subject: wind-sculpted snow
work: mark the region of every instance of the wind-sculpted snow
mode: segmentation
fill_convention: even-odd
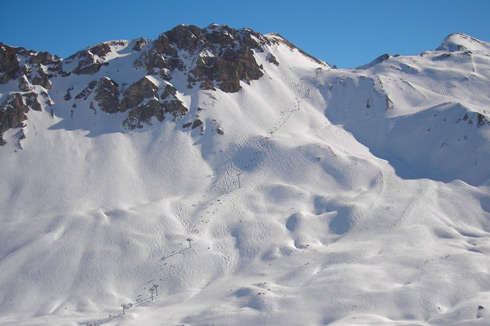
[[[490,318],[490,151],[489,96],[490,59],[486,43],[460,34],[448,37],[439,49],[408,57],[387,57],[355,70],[330,69],[328,65],[306,55],[276,34],[263,35],[212,25],[206,29],[184,26],[160,38],[161,47],[152,52],[155,40],[111,41],[82,51],[61,62],[39,64],[62,70],[52,72],[50,89],[32,82],[33,76],[10,67],[25,59],[11,56],[24,50],[8,48],[0,86],[3,115],[21,117],[3,132],[4,145],[0,149],[2,190],[0,194],[0,325],[467,325],[488,325]],[[251,60],[249,49],[263,76],[239,79],[239,92],[221,90],[219,78],[204,87],[187,79],[193,58],[189,53],[203,46],[203,34]],[[147,60],[156,74],[148,74],[147,67],[134,68],[138,58]],[[36,93],[40,111],[27,102],[29,92]],[[168,60],[171,56],[181,61],[171,74]],[[196,39],[180,40],[178,35],[192,32]],[[20,76],[30,91],[18,89]],[[176,103],[173,111],[164,106]]]

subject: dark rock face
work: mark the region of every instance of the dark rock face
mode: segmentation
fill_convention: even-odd
[[[200,82],[200,88],[209,89],[212,81],[216,81],[219,87],[222,91],[232,93],[241,90],[240,80],[248,83],[252,80],[256,80],[263,76],[262,70],[253,57],[253,50],[264,51],[257,41],[262,37],[258,34],[249,30],[236,31],[226,26],[206,29],[204,35],[208,45],[205,50],[208,55],[201,56],[196,63],[196,67],[189,72],[189,84],[196,82]]]
[[[273,54],[269,54],[267,58],[267,61],[276,65],[277,66],[279,66],[279,63],[276,58]]]
[[[23,123],[27,118],[27,114],[29,110],[41,111],[42,107],[39,101],[39,97],[43,99],[46,105],[51,105],[51,100],[47,92],[43,91],[33,92],[33,85],[42,86],[45,90],[49,90],[52,86],[49,73],[57,73],[61,64],[61,59],[46,52],[38,52],[30,51],[20,47],[11,47],[4,44],[0,43],[0,84],[5,84],[12,80],[17,80],[17,89],[9,95],[0,107],[0,144],[4,146],[3,134],[7,129],[23,127]],[[20,63],[23,59],[25,63],[21,67]],[[22,129],[18,135],[24,135]],[[24,136],[18,139],[26,138]]]
[[[113,81],[108,77],[104,77],[99,80],[98,85],[96,91],[95,99],[98,103],[101,110],[107,113],[115,113],[120,112],[119,91],[118,84]]]
[[[486,124],[490,124],[489,118],[479,113],[477,115],[477,127],[480,127]]]
[[[139,38],[135,43],[132,49],[132,50],[137,51],[141,51],[145,45],[150,41],[144,38]]]
[[[223,52],[221,57],[200,57],[196,63],[196,67],[189,72],[188,79],[189,85],[192,86],[197,82],[201,84],[198,86],[202,89],[214,89],[213,81],[217,82],[219,87],[222,91],[230,93],[237,92],[241,89],[240,81],[248,82],[252,80],[256,80],[264,75],[253,57],[253,51],[248,48],[240,48],[236,50],[229,48]]]
[[[172,86],[173,85],[167,84],[164,89],[163,93],[161,95],[161,99],[166,99],[170,97],[171,96],[175,96],[177,92],[177,90]]]
[[[41,86],[48,90],[52,87],[52,85],[48,75],[41,69],[40,68],[37,72],[37,76],[36,74],[32,79],[32,84]]]
[[[121,111],[134,107],[129,113],[128,118],[124,121],[124,126],[130,129],[138,128],[142,128],[142,123],[151,124],[151,118],[154,117],[160,122],[164,120],[164,113],[170,113],[176,120],[186,114],[188,110],[176,96],[177,90],[172,86],[167,83],[162,94],[160,97],[163,102],[159,102],[157,93],[158,87],[151,81],[145,77],[139,81],[130,86],[124,93],[124,97],[121,103]],[[144,104],[145,99],[151,99]]]
[[[93,90],[97,85],[97,81],[93,80],[95,81],[91,81],[79,94],[78,93],[75,97],[76,100],[86,100]]]
[[[106,43],[101,43],[99,44],[94,46],[89,49],[89,52],[100,57],[105,57],[110,51],[111,53],[111,47]]]
[[[5,84],[11,80],[25,77],[26,82],[35,85],[39,85],[47,89],[51,88],[50,73],[60,73],[61,59],[46,52],[36,52],[27,50],[23,48],[16,48],[0,43],[0,84]],[[19,57],[24,57],[28,59],[23,66],[19,66]],[[45,69],[49,72],[47,73],[43,70]]]
[[[85,74],[89,74],[92,75],[99,71],[101,66],[100,62],[94,60],[92,56],[91,56],[87,53],[83,53],[78,56],[79,62],[79,64],[72,72],[79,75]]]
[[[72,99],[71,91],[73,90],[73,87],[69,87],[71,88],[68,88],[63,98],[64,98],[65,101],[68,101]]]
[[[132,85],[124,91],[120,100],[119,86],[107,77],[100,78],[96,91],[95,99],[99,104],[100,109],[107,113],[115,113],[128,111],[128,117],[123,121],[123,126],[128,129],[137,129],[142,128],[144,124],[151,125],[151,121],[154,116],[160,122],[165,119],[165,113],[171,114],[175,119],[179,119],[189,111],[176,96],[177,90],[170,84],[166,84],[160,97],[158,94],[159,87],[147,77],[144,77]]]
[[[192,124],[191,130],[192,129],[194,129],[198,127],[203,125],[203,123],[200,119],[196,119]]]
[[[84,50],[78,52],[66,59],[66,64],[78,61],[77,67],[72,70],[73,73],[78,75],[87,74],[93,75],[93,74],[97,73],[104,64],[99,58],[104,58],[111,50],[110,44],[102,43],[97,45],[93,46],[88,49]]]
[[[130,108],[134,107],[140,104],[144,99],[154,97],[158,88],[155,84],[145,77],[144,77],[132,85],[124,92],[123,96],[124,96],[121,102],[121,111],[123,112]]]
[[[26,105],[33,110],[37,111],[41,111],[41,106],[38,100],[38,94],[37,94],[33,92],[29,92],[31,93],[23,94],[25,101],[25,103]]]
[[[240,81],[248,82],[259,79],[264,74],[252,55],[255,51],[264,51],[259,42],[265,42],[264,38],[259,34],[247,29],[238,31],[225,26],[212,25],[205,29],[201,29],[195,26],[180,25],[171,30],[160,35],[151,48],[147,51],[135,62],[135,66],[144,66],[148,74],[155,75],[168,76],[168,72],[176,71],[188,71],[188,87],[191,88],[198,83],[201,89],[215,89],[214,82],[223,92],[236,92],[240,90]],[[195,62],[192,67],[186,67],[182,59],[182,53],[196,58]]]
[[[0,77],[0,84],[4,84],[11,80],[15,78],[17,73],[19,69],[17,55],[15,49],[4,44],[0,42],[0,73],[2,74]]]
[[[24,102],[21,94],[15,93],[10,95],[0,108],[0,134],[2,134],[7,130],[11,128],[16,128],[22,126],[22,122],[28,118],[26,114],[29,110],[28,106]]]
[[[30,85],[28,80],[26,76],[25,75],[21,75],[18,79],[18,89],[23,92],[27,92],[30,91]]]
[[[136,128],[142,128],[144,123],[148,125],[152,125],[151,121],[154,116],[159,122],[164,121],[164,114],[161,103],[154,99],[142,105],[135,108],[130,111],[127,118],[123,122],[123,126],[128,129],[132,130]]]
[[[162,104],[165,109],[165,113],[170,113],[176,120],[187,114],[188,110],[183,104],[181,101],[176,98],[174,98],[163,102]]]
[[[6,130],[13,128],[18,128],[23,126],[23,121],[27,120],[27,113],[30,109],[38,111],[41,111],[41,106],[38,100],[38,95],[33,92],[21,94],[22,93],[14,93],[8,96],[8,97],[0,107],[0,139],[2,139],[1,136]],[[4,144],[4,140],[0,141]]]
[[[173,86],[167,84],[160,98],[163,100],[162,106],[164,107],[166,113],[171,113],[176,120],[187,114],[188,110],[178,98],[176,97],[177,91]]]
[[[141,55],[133,64],[136,68],[145,68],[148,75],[159,75],[163,78],[168,80],[171,76],[167,76],[166,71],[169,67],[166,61],[161,54],[157,52],[153,47],[147,51],[143,52]]]
[[[32,64],[38,64],[49,65],[56,61],[60,60],[59,59],[48,52],[38,52],[30,57],[29,62]]]
[[[125,91],[121,106],[121,111],[125,110],[124,108],[136,107],[130,110],[127,118],[123,123],[124,127],[129,129],[142,128],[143,124],[151,125],[151,121],[154,116],[160,122],[165,119],[165,113],[170,113],[176,120],[187,114],[188,110],[176,96],[177,90],[172,86],[167,83],[160,97],[162,101],[160,102],[156,93],[159,88],[146,77],[132,85]],[[144,104],[144,99],[151,99]]]

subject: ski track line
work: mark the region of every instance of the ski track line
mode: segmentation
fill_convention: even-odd
[[[398,228],[407,218],[409,214],[412,210],[415,204],[421,200],[425,195],[428,189],[428,181],[423,179],[422,178],[418,191],[413,195],[411,200],[407,207],[403,213],[398,220],[394,227],[394,228]]]

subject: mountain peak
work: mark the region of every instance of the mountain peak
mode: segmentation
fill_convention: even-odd
[[[107,41],[87,47],[63,60],[48,53],[29,51],[22,48],[14,48],[0,43],[0,85],[12,82],[8,95],[0,104],[0,144],[5,130],[24,126],[29,110],[38,110],[56,103],[53,115],[62,115],[61,108],[70,107],[70,119],[77,112],[87,108],[94,112],[99,109],[106,113],[128,113],[122,125],[127,129],[141,128],[145,125],[151,125],[152,118],[162,122],[167,114],[178,120],[189,112],[191,106],[182,97],[191,90],[221,91],[227,93],[237,93],[242,87],[243,83],[248,84],[263,77],[269,65],[276,68],[280,63],[273,53],[279,54],[283,45],[291,49],[295,58],[305,56],[313,58],[280,37],[268,37],[247,28],[235,29],[225,25],[212,24],[204,28],[193,25],[181,24],[151,40],[144,39]],[[61,99],[51,99],[57,93],[50,90],[56,77],[62,90],[57,90],[64,94]],[[285,62],[296,61],[287,58]]]
[[[475,51],[490,52],[490,43],[488,43],[462,33],[454,33],[447,36],[444,40],[440,47],[435,50],[440,51],[447,51],[451,52],[460,51],[467,51],[465,50]]]
[[[153,45],[143,56],[140,64],[146,67],[148,74],[154,74],[156,70],[162,69],[185,71],[188,76],[189,87],[198,84],[201,89],[213,89],[217,86],[224,92],[237,92],[240,88],[240,81],[248,82],[259,78],[263,75],[262,68],[257,63],[253,55],[255,51],[262,52],[265,39],[260,34],[247,29],[237,30],[224,25],[213,24],[203,29],[193,25],[180,25],[160,35]],[[218,85],[214,85],[216,81]]]

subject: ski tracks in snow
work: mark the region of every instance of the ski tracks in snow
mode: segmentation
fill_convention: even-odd
[[[273,136],[273,134],[277,132],[289,122],[294,113],[301,110],[301,102],[309,98],[310,94],[310,87],[304,85],[310,85],[306,82],[302,83],[291,84],[290,86],[293,91],[296,95],[295,96],[295,103],[293,107],[287,107],[280,111],[280,117],[272,127],[268,130],[268,134],[271,135],[271,139]]]
[[[419,203],[423,201],[427,192],[429,183],[428,180],[422,179],[421,181],[420,179],[420,184],[417,191],[413,194],[411,199],[409,203],[397,221],[394,227],[394,228],[398,229],[400,225],[402,225],[407,219],[410,215],[413,210],[417,207]]]

